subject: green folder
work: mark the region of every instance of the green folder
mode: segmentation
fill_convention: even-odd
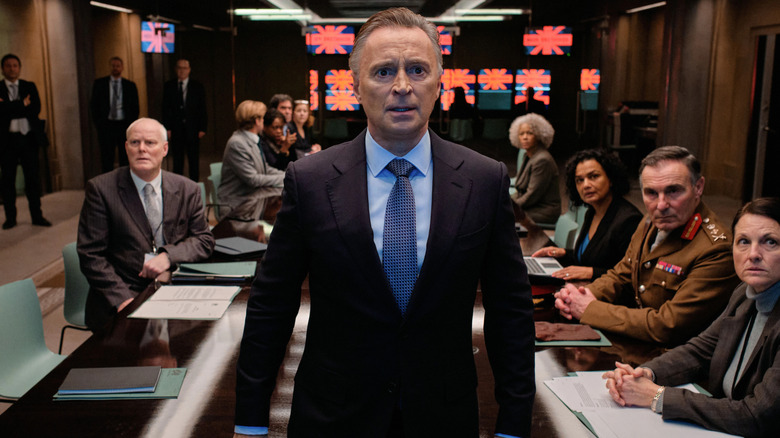
[[[219,281],[240,281],[254,277],[256,271],[257,261],[243,261],[241,262],[201,263],[184,263],[180,264],[177,270],[173,272],[173,279],[187,281],[206,281],[210,280]]]
[[[122,400],[145,399],[177,399],[186,374],[187,368],[165,368],[161,370],[158,382],[154,392],[140,393],[123,393],[101,394],[73,394],[65,395],[55,394],[53,398],[57,401],[84,400]]]

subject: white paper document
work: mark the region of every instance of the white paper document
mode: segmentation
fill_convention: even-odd
[[[732,437],[730,435],[705,429],[692,423],[664,421],[661,416],[646,408],[622,407],[613,400],[606,389],[606,382],[601,377],[605,371],[594,371],[592,372],[578,372],[575,376],[555,378],[544,382],[551,391],[573,411],[581,412],[590,424],[595,434],[600,438],[657,438],[661,436],[665,438]],[[700,392],[692,385],[688,384],[680,387],[695,392]]]
[[[215,320],[221,318],[226,310],[240,290],[239,286],[163,286],[128,317],[132,318],[153,319]]]

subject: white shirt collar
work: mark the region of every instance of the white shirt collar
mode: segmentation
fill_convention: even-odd
[[[140,195],[144,194],[143,193],[143,189],[148,182],[138,176],[130,169],[130,174],[133,181]],[[161,185],[161,179],[162,171],[159,171],[157,176],[153,180],[148,183],[152,185],[156,193],[162,196]]]
[[[4,79],[6,86],[9,86],[14,84],[18,84],[19,82],[19,80],[13,81],[14,82],[7,80],[9,79]]]
[[[375,178],[382,172],[390,161],[397,158],[403,158],[412,163],[418,171],[426,176],[430,170],[432,160],[430,135],[427,130],[416,146],[402,157],[397,157],[386,149],[377,143],[367,130],[365,143],[367,163],[371,173]]]

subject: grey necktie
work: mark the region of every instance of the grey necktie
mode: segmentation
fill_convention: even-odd
[[[157,195],[152,185],[147,183],[143,188],[144,198],[144,202],[146,205],[146,214],[154,236],[154,242],[157,248],[158,248],[164,245],[162,230],[162,214],[159,207],[159,203],[157,201]]]
[[[10,101],[14,101],[18,99],[18,85],[17,83],[9,84],[8,95]]]
[[[116,120],[118,117],[119,89],[119,81],[115,80],[111,81],[112,86],[112,90],[111,105],[109,117],[110,120]]]

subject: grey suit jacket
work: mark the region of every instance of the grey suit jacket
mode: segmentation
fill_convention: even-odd
[[[368,208],[365,131],[355,139],[292,163],[287,171],[282,205],[263,262],[250,294],[238,368],[236,425],[268,426],[271,395],[301,301],[301,283],[308,273],[311,302],[306,348],[297,373],[288,436],[382,437],[400,400],[408,436],[478,436],[477,378],[472,349],[472,312],[479,281],[485,310],[485,338],[493,371],[499,407],[497,431],[517,436],[529,436],[534,387],[532,306],[526,272],[514,226],[505,165],[430,134],[433,163],[432,212],[426,254],[405,317],[398,309],[375,247]]]
[[[725,398],[722,388],[723,378],[735,354],[751,314],[755,311],[755,302],[745,297],[746,284],[742,283],[735,290],[725,311],[702,333],[688,342],[642,365],[654,371],[657,384],[673,386],[708,378],[708,388],[713,397],[674,388],[667,388],[664,393],[663,419],[690,421],[711,429],[748,437],[780,437],[780,305],[776,305],[770,315],[760,338],[745,366],[741,378],[734,389],[731,399]]]
[[[152,232],[137,190],[131,178],[129,167],[122,167],[89,180],[79,221],[77,247],[81,269],[90,285],[86,311],[87,324],[92,328],[98,328],[106,322],[106,317],[114,314],[117,306],[129,298],[133,298],[149,284],[151,280],[139,277],[144,261],[144,255],[152,251]],[[199,187],[187,178],[162,170],[163,224],[163,233],[166,244],[159,250],[167,253],[172,264],[197,261],[207,258],[213,250],[214,240],[206,222]]]
[[[223,155],[221,180],[218,191],[220,203],[229,205],[232,210],[248,199],[258,189],[264,187],[281,187],[284,179],[284,172],[271,166],[266,163],[256,142],[254,142],[244,130],[236,130],[228,141]]]
[[[561,201],[560,197],[558,169],[554,159],[546,149],[541,148],[531,157],[526,156],[526,163],[522,169],[518,169],[518,175],[515,182],[516,192],[511,199],[532,219],[538,223],[555,223],[561,213]]]

